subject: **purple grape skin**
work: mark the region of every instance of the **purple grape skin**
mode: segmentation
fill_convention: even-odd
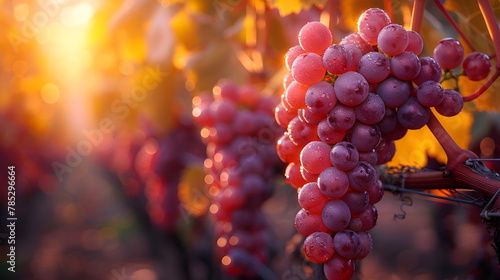
[[[340,75],[335,82],[334,87],[335,92],[337,96],[338,101],[345,105],[350,106],[355,106],[361,104],[366,98],[369,92],[369,85],[365,78],[361,74],[353,71],[349,71]]]
[[[333,86],[325,81],[320,82],[315,84],[309,87],[306,92],[305,97],[305,102],[308,109],[312,112],[318,114],[325,114],[329,112],[335,105],[337,101],[334,90]]]
[[[389,76],[389,77],[380,83],[379,84],[376,90],[376,92],[380,98],[384,101],[386,107],[395,108],[401,106],[410,96],[411,86],[409,82],[401,80],[393,76]]]
[[[430,117],[430,109],[420,104],[416,98],[410,97],[398,110],[397,114],[399,123],[404,127],[408,129],[419,129],[423,127],[428,121]]]
[[[368,207],[369,201],[369,195],[367,191],[359,191],[349,190],[349,191],[345,193],[342,199],[349,207],[352,213],[359,213],[363,211]]]
[[[457,68],[461,65],[464,58],[464,49],[460,42],[453,38],[445,38],[440,40],[437,45],[434,49],[433,54],[434,59],[437,61],[442,68],[453,69]]]
[[[353,258],[357,260],[365,258],[371,252],[373,245],[372,237],[369,233],[364,231],[363,231],[358,232],[358,233],[360,240],[360,245],[361,249],[357,256]]]
[[[355,145],[359,152],[367,152],[371,151],[376,147],[379,142],[381,138],[381,134],[378,126],[374,125],[370,125],[364,124],[360,122],[356,122],[354,126],[347,132],[347,140]]]
[[[346,131],[344,130],[336,130],[331,127],[328,122],[327,119],[323,119],[318,125],[317,130],[317,134],[320,139],[321,140],[329,144],[335,144],[341,141],[345,137]]]
[[[327,167],[320,173],[317,182],[319,188],[323,195],[329,198],[334,199],[343,197],[347,191],[349,186],[349,180],[347,174],[343,171],[335,167]]]
[[[386,108],[383,119],[377,124],[382,134],[385,134],[390,132],[394,130],[398,122],[396,109],[392,108]]]
[[[328,202],[323,209],[322,213],[322,217],[324,225],[330,230],[337,232],[346,229],[350,221],[351,217],[351,213],[349,208],[345,202],[339,199],[333,199]]]
[[[327,71],[332,74],[339,75],[344,73],[348,71],[351,67],[353,60],[352,52],[348,50],[342,45],[335,44],[328,47],[325,51],[323,55],[323,63]]]
[[[335,130],[340,130],[345,131],[349,129],[354,125],[356,118],[354,108],[349,106],[346,106],[338,102],[333,109],[328,113],[327,118],[328,123],[331,128]]]
[[[416,96],[419,103],[427,107],[434,107],[438,105],[443,101],[444,97],[444,90],[442,86],[438,82],[432,81],[426,81],[419,86],[416,90]]]
[[[347,259],[351,259],[357,256],[361,250],[361,241],[359,235],[355,232],[351,230],[343,230],[343,231],[336,233],[333,239],[335,250],[339,255]]]
[[[491,70],[491,62],[489,56],[483,53],[479,52],[473,52],[466,56],[463,62],[463,69],[466,75],[470,80],[475,81],[479,81],[485,78],[490,74]]]
[[[379,52],[369,52],[361,57],[359,61],[357,66],[358,72],[362,74],[366,79],[370,83],[378,83],[384,80],[390,73],[390,60],[386,56]]]
[[[452,89],[445,89],[444,92],[444,97],[442,103],[435,107],[435,108],[438,113],[444,116],[448,116],[448,117],[457,115],[463,109],[464,103],[462,95],[457,91]]]
[[[400,54],[393,57],[390,62],[391,67],[391,71],[393,75],[402,80],[410,81],[416,77],[420,71],[421,67],[419,59],[413,52],[405,51]]]
[[[402,26],[398,24],[389,24],[382,29],[378,35],[377,42],[379,47],[382,52],[386,54],[391,56],[395,56],[400,54],[405,51],[408,45],[408,34],[406,29]]]
[[[373,93],[369,93],[364,102],[354,108],[356,117],[360,122],[367,124],[375,124],[382,120],[384,116],[385,112],[385,104],[383,100],[377,95]]]
[[[354,190],[359,191],[366,191],[370,189],[373,184],[375,184],[378,176],[376,171],[374,167],[370,164],[364,161],[360,161],[354,168],[350,170],[347,174],[349,181],[349,187]]]
[[[333,166],[341,170],[347,171],[353,168],[358,163],[359,159],[359,153],[355,146],[352,143],[343,141],[345,142],[340,142],[334,145],[331,150],[330,155],[330,160]]]
[[[418,74],[413,80],[413,81],[417,86],[421,84],[426,81],[432,80],[433,81],[439,82],[441,79],[442,72],[441,67],[437,62],[436,60],[430,57],[421,57],[419,59],[421,67],[421,68]]]

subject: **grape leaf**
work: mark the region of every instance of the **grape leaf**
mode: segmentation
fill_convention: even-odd
[[[297,14],[303,10],[309,10],[312,6],[323,7],[327,0],[289,0],[291,1],[283,0],[267,0],[269,7],[278,9],[281,16],[285,16],[293,13]]]
[[[426,166],[427,162],[427,156],[435,158],[442,163],[447,163],[447,158],[444,151],[429,129],[426,126],[418,130],[409,130],[407,134],[401,139],[396,141],[396,153],[392,161],[388,163],[388,166],[397,166],[399,165],[414,166],[421,168]],[[470,131],[473,121],[473,113],[465,110],[456,116],[452,117],[443,117],[433,110],[435,115],[450,135],[461,148],[468,148],[471,137]]]
[[[182,175],[181,181],[179,185],[179,191],[178,193],[179,199],[182,205],[187,212],[194,216],[199,216],[203,215],[207,211],[210,200],[210,198],[206,190],[206,185],[204,181],[205,174],[202,168],[198,166],[193,165],[185,169]]]

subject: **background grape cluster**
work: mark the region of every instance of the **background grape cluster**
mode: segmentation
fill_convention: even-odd
[[[273,96],[263,96],[252,86],[237,87],[233,82],[222,80],[213,88],[212,92],[193,98],[193,117],[199,127],[202,139],[207,146],[207,158],[204,163],[206,174],[205,181],[209,187],[209,192],[213,197],[213,202],[209,208],[215,220],[216,251],[221,258],[222,268],[229,274],[235,276],[255,277],[261,265],[266,263],[268,258],[269,238],[268,228],[264,215],[259,208],[273,193],[273,186],[271,181],[276,165],[280,162],[276,154],[274,143],[279,129],[275,124],[273,117],[273,110],[277,102]]]

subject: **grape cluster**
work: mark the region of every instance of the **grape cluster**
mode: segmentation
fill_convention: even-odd
[[[209,210],[215,219],[216,248],[225,272],[233,276],[254,277],[259,266],[267,262],[268,235],[265,219],[260,207],[274,193],[270,179],[274,172],[273,167],[280,162],[275,149],[276,138],[283,130],[275,124],[273,114],[277,101],[273,96],[263,96],[253,87],[248,85],[239,87],[227,80],[220,80],[211,92],[193,98],[193,109],[192,114],[196,123],[201,129],[201,136],[206,145],[207,159],[203,162],[206,173],[205,181],[209,187],[209,192],[214,198]]]
[[[385,11],[377,8],[365,10],[358,20],[358,31],[343,38],[339,44],[333,44],[333,37],[329,29],[319,22],[310,22],[303,26],[298,35],[299,45],[290,48],[285,57],[286,66],[290,71],[283,79],[284,92],[280,103],[275,110],[275,118],[278,124],[287,130],[277,141],[278,156],[288,164],[285,173],[287,182],[298,189],[298,200],[302,209],[296,214],[295,225],[298,231],[306,237],[303,247],[306,256],[311,262],[324,263],[324,272],[328,279],[350,279],[354,271],[354,261],[366,257],[373,245],[368,231],[374,227],[377,217],[375,205],[383,197],[383,187],[374,166],[389,162],[395,154],[394,141],[403,137],[409,129],[419,129],[429,121],[432,106],[442,115],[451,116],[458,114],[463,106],[462,95],[453,89],[445,89],[440,85],[443,69],[454,69],[462,63],[463,49],[457,40],[445,39],[438,44],[434,53],[435,58],[418,56],[423,48],[423,41],[418,32],[406,30],[403,26],[392,23]],[[473,54],[469,62],[464,61],[464,69],[468,77],[484,78],[488,60],[484,56]]]

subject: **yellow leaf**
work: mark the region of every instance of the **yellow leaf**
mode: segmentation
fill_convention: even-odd
[[[409,130],[407,134],[401,139],[396,141],[396,153],[392,161],[388,163],[388,166],[396,166],[401,165],[414,166],[420,168],[425,167],[427,163],[427,156],[435,158],[442,163],[447,163],[447,158],[443,149],[429,129],[426,126],[418,130]],[[471,138],[470,131],[473,121],[473,116],[471,112],[465,110],[456,116],[452,117],[443,117],[433,110],[434,113],[449,134],[461,148],[467,149]]]
[[[285,16],[294,13],[298,13],[303,10],[307,10],[313,6],[323,7],[327,0],[289,0],[291,1],[285,0],[267,0],[268,5],[272,8],[275,8],[279,10],[281,16]]]
[[[198,166],[190,166],[184,170],[179,187],[179,199],[183,206],[191,215],[196,216],[201,216],[206,212],[210,202],[210,198],[206,190],[206,186],[204,180],[205,174],[202,168]]]

